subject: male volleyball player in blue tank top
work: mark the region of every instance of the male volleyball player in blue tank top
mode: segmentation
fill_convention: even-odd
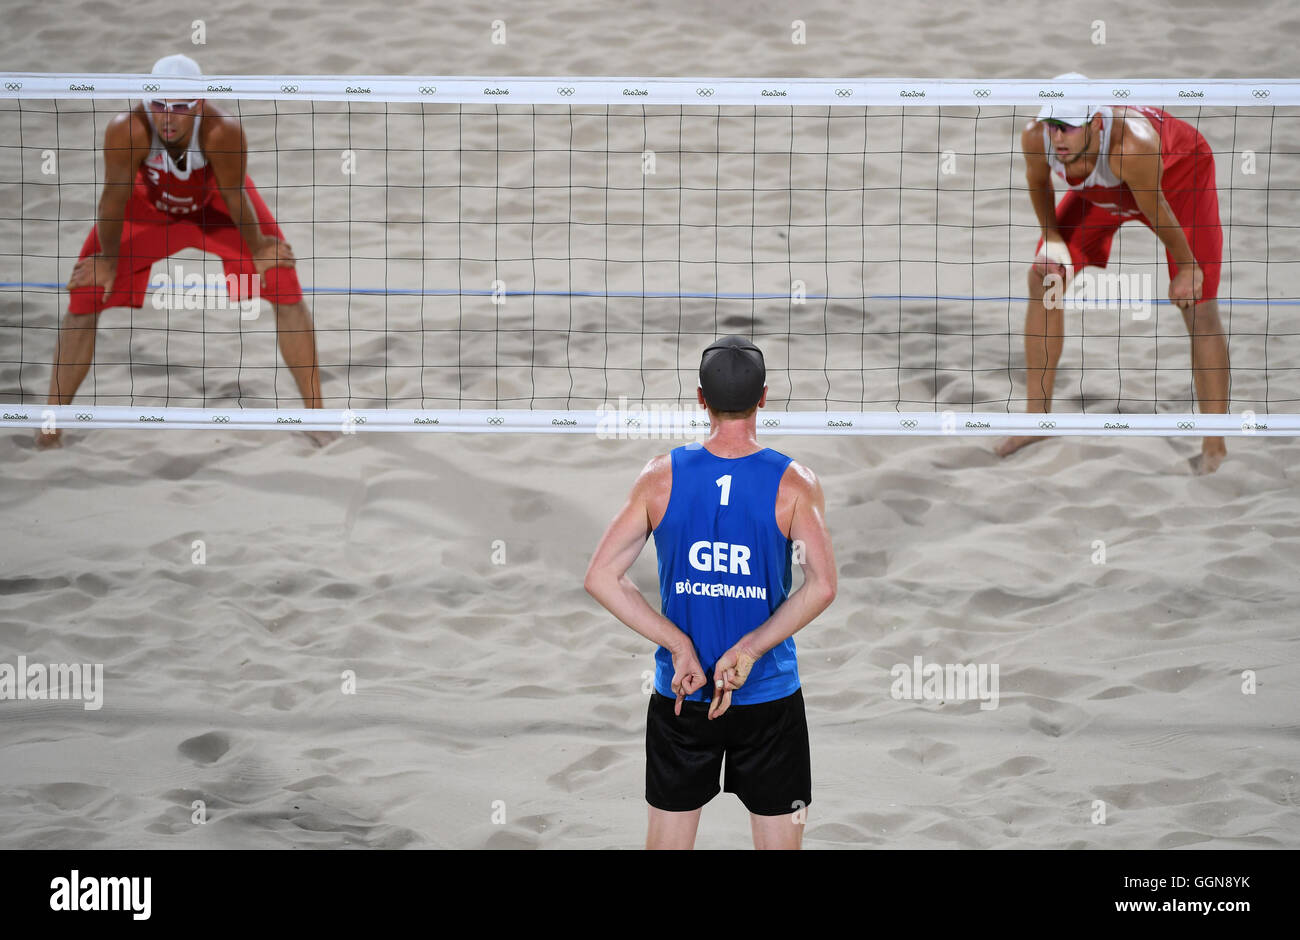
[[[755,848],[799,848],[812,794],[808,734],[793,635],[828,607],[835,597],[837,578],[821,486],[813,472],[756,441],[756,411],[767,399],[763,353],[746,338],[728,335],[707,348],[702,357],[697,398],[709,410],[711,429],[708,440],[685,445],[649,461],[595,551],[584,587],[623,623],[659,645],[647,724],[648,848],[693,848],[702,807],[719,792],[719,772],[726,761],[724,789],[737,794],[750,813]],[[658,556],[662,614],[655,612],[626,574],[652,532]],[[792,556],[797,545],[805,582],[790,594]]]

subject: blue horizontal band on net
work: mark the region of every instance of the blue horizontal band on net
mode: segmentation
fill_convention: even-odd
[[[782,293],[641,292],[637,291],[559,290],[507,290],[499,292],[487,289],[350,287],[304,287],[302,293],[317,295],[443,296],[510,296],[599,297],[667,299],[752,300],[791,300],[791,294]],[[928,301],[933,300],[960,302],[1027,302],[1030,298],[1023,296],[969,295],[914,295],[910,294],[826,295],[806,294],[804,300]],[[1300,298],[1225,298],[1218,298],[1228,304],[1269,306],[1300,306]],[[65,284],[47,282],[0,282],[0,290],[63,291]],[[1168,306],[1173,303],[1167,299],[1148,298],[1142,302]]]

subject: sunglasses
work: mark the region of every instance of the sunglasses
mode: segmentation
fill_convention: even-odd
[[[1041,123],[1052,129],[1064,131],[1068,132],[1086,126],[1091,123],[1091,118],[1089,121],[1076,125],[1056,119],[1043,119]]]
[[[151,113],[167,113],[188,114],[196,112],[199,103],[198,99],[183,101],[168,101],[161,99],[151,99],[147,103]]]

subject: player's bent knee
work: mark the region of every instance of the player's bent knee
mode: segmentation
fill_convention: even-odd
[[[97,326],[97,322],[100,315],[99,311],[80,312],[69,309],[65,312],[61,327],[73,329],[93,329]]]
[[[1196,335],[1214,335],[1224,333],[1216,299],[1207,299],[1181,311],[1189,333]]]
[[[1027,282],[1030,298],[1036,300],[1042,300],[1049,289],[1055,290],[1059,293],[1064,291],[1069,282],[1070,278],[1068,274],[1063,277],[1056,274],[1045,274],[1041,269],[1037,269],[1034,265],[1030,265],[1027,270]]]

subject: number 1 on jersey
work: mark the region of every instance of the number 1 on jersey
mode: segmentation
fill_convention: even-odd
[[[730,474],[718,478],[715,482],[721,489],[721,494],[720,505],[725,506],[729,505],[729,495],[732,477]]]

